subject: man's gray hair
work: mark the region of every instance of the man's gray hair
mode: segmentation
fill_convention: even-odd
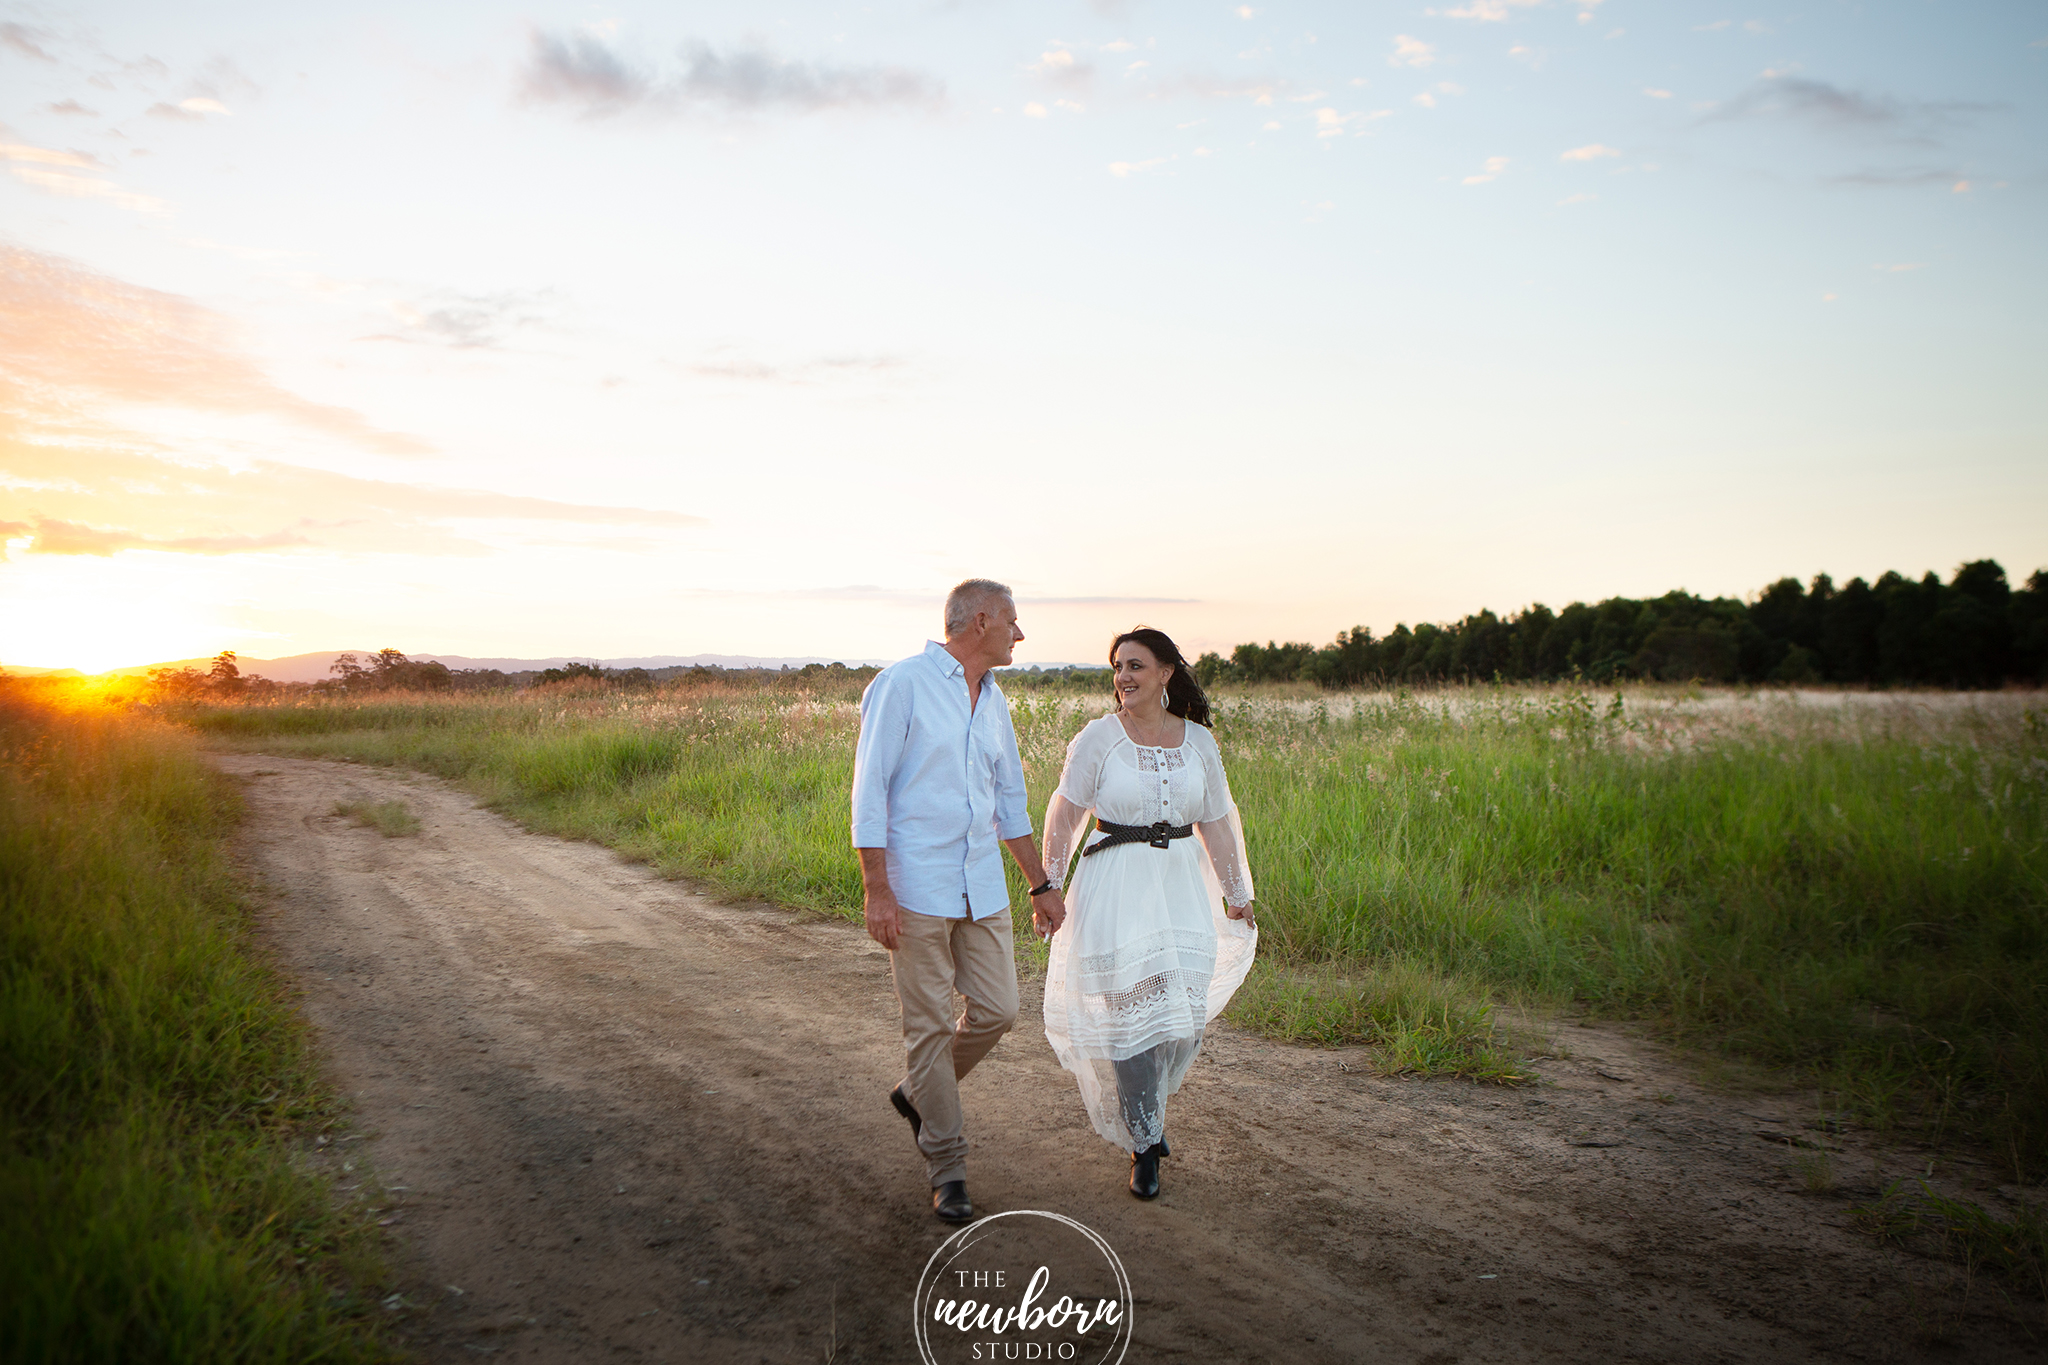
[[[978,613],[990,607],[992,600],[998,598],[1014,600],[1012,590],[1006,585],[990,579],[976,578],[963,581],[952,589],[946,598],[944,618],[945,633],[950,637],[966,629]]]

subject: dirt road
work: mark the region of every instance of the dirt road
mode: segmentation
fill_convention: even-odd
[[[921,1269],[948,1229],[934,1220],[908,1130],[884,1098],[902,1067],[887,955],[850,925],[715,903],[600,848],[527,834],[435,780],[353,765],[221,754],[250,787],[247,859],[267,898],[266,930],[355,1105],[357,1141],[337,1140],[316,1158],[381,1181],[407,1273],[403,1334],[427,1361],[914,1361],[909,1303]],[[1218,1026],[1173,1109],[1162,1199],[1141,1205],[1123,1190],[1128,1161],[1089,1132],[1078,1098],[1044,1043],[1029,979],[1020,1026],[963,1085],[973,1141],[969,1186],[980,1210],[1053,1209],[1101,1232],[1129,1268],[1136,1304],[1131,1361],[1703,1361],[2038,1357],[2039,1310],[2010,1308],[1983,1282],[1962,1293],[1951,1268],[1885,1251],[1848,1227],[1847,1205],[1907,1160],[1833,1136],[1844,1187],[1820,1196],[1802,1189],[1784,1139],[1802,1137],[1796,1099],[1731,1099],[1704,1091],[1654,1049],[1611,1030],[1565,1027],[1541,1085],[1512,1090],[1373,1077],[1364,1054],[1276,1045]],[[424,824],[417,837],[386,838],[331,814],[337,800],[402,798]]]

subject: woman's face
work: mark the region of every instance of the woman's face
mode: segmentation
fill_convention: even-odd
[[[1173,670],[1160,664],[1155,655],[1143,645],[1135,641],[1127,641],[1118,647],[1113,661],[1115,690],[1121,709],[1148,709],[1153,705],[1163,705],[1163,693]]]

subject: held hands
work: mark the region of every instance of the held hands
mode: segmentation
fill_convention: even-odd
[[[1032,899],[1034,927],[1041,939],[1048,938],[1058,931],[1067,915],[1061,890],[1050,888]]]
[[[1229,919],[1244,921],[1256,929],[1256,922],[1252,904],[1248,902],[1242,906],[1234,906],[1226,903],[1226,914]]]
[[[898,948],[900,928],[900,906],[890,889],[868,889],[864,903],[865,927],[871,938],[892,953]]]

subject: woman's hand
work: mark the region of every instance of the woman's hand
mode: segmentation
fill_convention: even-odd
[[[1226,914],[1229,919],[1243,921],[1256,928],[1256,922],[1252,904],[1248,902],[1242,906],[1233,906],[1226,903]]]

